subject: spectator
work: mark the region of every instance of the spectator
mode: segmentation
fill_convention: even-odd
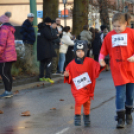
[[[108,32],[107,26],[105,25],[101,25],[100,29],[101,27],[101,36],[100,34],[101,39],[101,43],[103,43],[103,41]],[[106,71],[109,71],[109,56],[108,54],[105,58],[106,66]]]
[[[95,28],[95,33],[99,33],[100,32],[99,29]]]
[[[4,83],[5,88],[5,92],[1,95],[0,96],[1,97],[11,97],[13,96],[12,89],[12,78],[11,73],[12,63],[17,60],[17,55],[15,47],[15,42],[14,35],[15,29],[9,22],[9,18],[11,17],[11,13],[10,12],[6,12],[5,14],[0,17],[0,23],[2,23],[2,25],[0,27],[0,74]]]
[[[52,58],[57,56],[56,55],[56,54],[54,50],[53,44],[52,42],[53,40],[58,38],[58,35],[52,35],[51,30],[51,26],[50,28],[52,20],[48,17],[46,17],[43,22],[38,25],[38,30],[37,47],[37,58],[40,62],[39,72],[40,70],[39,77],[39,81],[44,81],[52,83],[54,83],[54,82],[51,78],[51,68],[52,64],[51,66]],[[46,73],[44,78],[44,76],[44,69],[46,69]]]
[[[30,50],[30,55],[26,55],[29,57],[31,54],[32,56],[33,45],[35,41],[36,37],[35,39],[35,34],[33,26],[33,23],[32,25],[34,18],[34,14],[33,13],[29,13],[27,16],[27,18],[24,22],[21,27],[20,32],[21,33],[23,37],[23,41],[28,50]]]
[[[101,39],[101,42],[103,42],[104,38],[108,32],[107,26],[103,25],[101,25],[100,29],[101,27],[101,37],[100,35]]]
[[[81,40],[85,40],[88,41],[89,46],[91,43],[92,38],[92,34],[89,30],[88,32],[88,25],[84,25],[86,26],[83,26],[83,30],[80,34],[81,38]]]
[[[58,33],[61,35],[58,37],[62,38],[63,30],[63,26],[61,25],[61,21],[58,17],[56,20]]]
[[[64,69],[65,71],[65,67],[75,58],[74,50],[74,46],[70,45],[72,46],[68,46],[68,48],[67,52],[65,56],[65,60],[66,58],[64,65]],[[73,39],[75,42],[76,38],[74,34],[73,36],[71,33],[72,32],[70,32],[68,33],[72,41]],[[67,25],[68,29],[70,29],[70,31],[72,30],[71,29],[69,25],[68,27]]]
[[[95,38],[95,29],[92,27],[91,26],[89,30],[92,34],[92,42]]]
[[[54,46],[55,51],[57,55],[57,57],[53,57],[52,60],[52,71],[53,75],[56,75],[57,71],[57,69],[59,58],[59,45],[61,45],[60,39],[58,36],[58,38],[52,41]],[[52,21],[51,30],[52,36],[56,36],[58,34],[56,21],[54,20]]]
[[[87,57],[89,57],[91,45],[92,38],[92,34],[89,30],[88,32],[88,25],[84,25],[86,26],[83,26],[83,30],[80,34],[80,38],[81,40],[85,40],[88,41],[88,50]]]
[[[94,60],[98,62],[98,59],[101,47],[102,44],[100,36],[101,34],[98,29],[95,29],[95,37],[92,44],[93,48],[93,50]]]
[[[61,39],[62,45],[60,45],[60,50],[59,51],[60,53],[59,58],[58,69],[59,67],[58,74],[63,76],[64,66],[65,60],[66,60],[65,56],[67,52],[68,48],[68,46],[73,46],[74,45],[74,41],[71,40],[70,35],[70,27],[67,26],[63,28],[63,35]]]
[[[95,28],[91,27],[90,28],[89,30],[92,34],[91,47],[91,52],[90,53],[92,58],[93,54],[93,42],[95,38]]]

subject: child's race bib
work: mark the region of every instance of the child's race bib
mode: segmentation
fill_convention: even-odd
[[[112,36],[112,47],[121,46],[127,46],[127,34],[125,33],[123,34],[117,34]]]
[[[91,83],[92,83],[90,78],[87,72],[73,79],[73,81],[75,85],[77,90],[78,90],[90,84]]]

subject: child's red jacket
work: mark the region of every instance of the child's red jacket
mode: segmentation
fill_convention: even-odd
[[[100,54],[104,55],[105,56],[109,54],[110,58],[110,65],[113,79],[115,86],[124,85],[122,84],[130,83],[134,83],[134,63],[127,61],[127,59],[134,55],[134,30],[130,28],[125,28],[127,29],[123,32],[119,34],[117,34],[114,30],[108,33],[104,40],[103,44],[101,48]]]
[[[71,84],[71,89],[72,95],[73,95],[75,99],[76,105],[81,105],[88,101],[90,98],[94,96],[94,91],[95,87],[96,79],[99,75],[100,71],[101,71],[99,63],[94,60],[91,58],[86,57],[84,60],[83,64],[78,64],[74,61],[76,60],[71,61],[66,68],[67,71],[69,71],[69,77],[64,77],[64,83],[68,83]]]

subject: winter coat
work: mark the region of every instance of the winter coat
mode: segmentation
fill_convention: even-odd
[[[55,49],[59,49],[60,37],[58,37],[58,38],[52,41]],[[56,29],[53,29],[51,26],[51,30],[52,36],[57,36],[58,32],[56,27]]]
[[[57,25],[57,31],[58,31],[62,32],[59,37],[62,38],[63,32],[63,26],[58,24]]]
[[[101,36],[100,38],[101,34],[102,33],[95,33],[95,38],[92,43],[93,51],[94,56],[95,55],[99,55],[102,43],[101,40]]]
[[[68,46],[73,46],[74,45],[74,41],[71,40],[70,35],[72,34],[64,32],[63,31],[63,35],[61,39],[62,45],[60,45],[59,53],[60,52],[61,53],[65,53],[66,55],[68,48]]]
[[[92,33],[90,31],[84,30],[80,33],[80,38],[81,40],[85,40],[89,42],[87,43],[91,45],[92,37]]]
[[[134,55],[134,30],[130,28],[125,28],[127,29],[119,34],[117,34],[114,30],[108,33],[103,42],[100,53],[101,56],[98,58],[104,57],[109,54],[110,58],[110,67],[112,74],[113,79],[115,86],[118,86],[123,85],[129,83],[134,83],[134,63],[127,60],[128,58]]]
[[[72,94],[75,99],[75,104],[79,106],[80,105],[84,104],[86,102],[91,98],[89,97],[94,97],[94,91],[95,87],[96,79],[99,75],[100,73],[103,69],[101,69],[99,63],[95,61],[91,58],[86,57],[84,60],[83,64],[77,64],[74,59],[69,63],[65,70],[68,71],[69,71],[69,77],[64,77],[64,83],[67,83],[71,85],[71,90]]]
[[[0,63],[9,62],[16,61],[17,59],[17,55],[15,47],[15,41],[14,36],[15,28],[9,23],[5,23],[1,25],[0,28]]]
[[[26,43],[33,45],[35,41],[36,37],[35,39],[35,34],[34,30],[33,25],[28,19],[26,19],[21,27],[20,32],[21,33],[23,37],[23,41]]]
[[[54,49],[54,45],[52,41],[53,41],[53,40],[58,38],[57,35],[52,36],[51,29],[49,25],[45,25],[44,23],[40,23],[38,26],[38,30],[37,45],[37,58],[39,61],[44,59],[49,58],[55,57],[57,56]]]

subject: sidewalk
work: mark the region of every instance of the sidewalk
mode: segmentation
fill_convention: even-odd
[[[33,77],[29,77],[25,78],[17,79],[13,81],[13,89],[12,90],[13,92],[17,90],[29,89],[30,88],[45,87],[52,86],[53,84],[46,82],[39,82],[38,77],[39,76],[35,76]],[[58,76],[55,76],[51,78],[56,82],[54,84],[58,83],[63,82],[63,77]],[[1,80],[0,87],[0,94],[3,93],[4,89],[4,86],[2,81]]]

